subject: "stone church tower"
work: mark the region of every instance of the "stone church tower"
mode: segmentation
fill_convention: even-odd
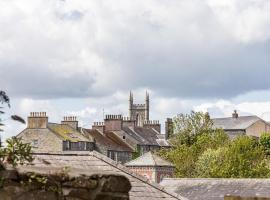
[[[149,121],[149,103],[150,103],[148,91],[147,93],[146,91],[145,104],[134,104],[133,99],[133,94],[134,93],[130,92],[129,103],[129,117],[130,119],[135,121],[136,122],[136,126],[140,126],[142,127],[145,121]]]

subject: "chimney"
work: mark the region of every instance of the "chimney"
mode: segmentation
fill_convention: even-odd
[[[77,117],[73,116],[65,116],[63,121],[60,123],[63,124],[68,125],[74,129],[77,130],[78,128],[78,124]]]
[[[149,128],[149,129],[153,128],[154,129],[159,133],[161,133],[161,125],[158,120],[148,120],[143,122],[143,127],[145,128]]]
[[[173,122],[172,118],[167,118],[167,120],[165,122],[165,138],[166,140],[170,138],[172,136],[173,132]]]
[[[234,119],[238,118],[238,115],[237,110],[234,110],[234,113],[232,113],[232,118],[236,118]]]
[[[28,128],[39,129],[43,129],[47,128],[48,122],[48,117],[46,116],[46,112],[30,112],[30,116],[28,116]]]
[[[106,115],[104,121],[105,126],[105,130],[106,132],[109,131],[118,131],[122,130],[123,124],[123,119],[122,115]]]

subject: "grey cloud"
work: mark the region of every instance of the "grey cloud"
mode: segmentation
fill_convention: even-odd
[[[229,98],[244,93],[257,90],[269,89],[270,81],[268,77],[270,70],[268,29],[261,28],[261,37],[251,31],[253,27],[249,27],[247,33],[241,29],[232,22],[223,22],[221,17],[217,15],[217,7],[210,5],[205,1],[171,1],[165,4],[159,1],[149,1],[146,5],[142,1],[138,3],[130,2],[131,6],[122,1],[112,7],[108,2],[83,3],[79,6],[65,0],[61,8],[38,2],[43,6],[47,6],[45,10],[52,10],[47,13],[42,11],[34,13],[39,24],[32,20],[33,14],[25,13],[14,14],[10,16],[0,15],[0,28],[4,30],[0,35],[0,73],[4,78],[0,80],[0,85],[5,89],[18,96],[29,96],[39,98],[79,97],[99,96],[111,94],[118,90],[127,90],[137,88],[149,88],[165,96],[177,96],[185,98],[211,98],[216,97]],[[252,7],[252,1],[238,7],[240,15],[247,5]],[[270,22],[270,16],[262,21],[262,27],[267,27]],[[64,22],[59,23],[55,17],[54,13],[60,13],[60,17]],[[4,21],[9,21],[10,27],[4,27]],[[64,23],[72,19],[72,24]],[[266,2],[264,7],[270,6]],[[238,18],[245,19],[245,15]],[[228,23],[232,24],[229,28]]]

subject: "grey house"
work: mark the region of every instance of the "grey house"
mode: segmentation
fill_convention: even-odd
[[[237,112],[235,110],[231,117],[221,118],[213,118],[214,127],[223,129],[230,137],[234,137],[238,135],[246,135],[258,137],[264,132],[269,132],[270,130],[270,126],[267,122],[260,118],[256,116],[239,116]]]

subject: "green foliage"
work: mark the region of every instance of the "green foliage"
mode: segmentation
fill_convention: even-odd
[[[259,142],[260,144],[263,148],[266,155],[270,155],[270,133],[263,133],[260,137]]]
[[[205,114],[201,112],[195,112],[193,111],[189,114],[180,114],[176,117],[175,117],[173,121],[174,127],[174,133],[172,138],[171,141],[173,145],[178,145],[185,144],[189,146],[196,142],[197,136],[201,135],[204,133],[208,133],[212,131],[213,122],[210,118],[208,113]]]
[[[2,161],[5,161],[10,164],[14,167],[18,165],[19,164],[23,164],[26,162],[31,162],[33,159],[31,155],[31,145],[22,142],[21,138],[12,137],[12,138],[6,140],[7,145],[6,147],[1,149],[0,155],[0,159],[1,157]]]
[[[247,136],[239,136],[228,145],[225,147],[221,147],[217,149],[209,149],[204,152],[199,158],[196,165],[196,171],[198,176],[208,178],[212,177],[217,178],[215,177],[232,178],[251,178],[255,177],[259,178],[268,176],[269,171],[265,159],[263,150],[255,139]]]
[[[133,160],[141,156],[141,149],[138,145],[135,152],[133,152],[132,156],[132,160]]]
[[[7,145],[6,147],[1,147],[1,137],[0,140],[0,170],[4,170],[3,163],[4,162],[6,162],[10,164],[14,167],[18,165],[19,164],[23,164],[26,162],[31,162],[33,159],[30,153],[31,153],[31,146],[28,144],[24,144],[20,138],[12,137],[6,141]],[[0,91],[0,103],[3,104],[7,104],[9,108],[10,106],[10,100],[8,96],[4,91]],[[13,120],[18,121],[22,123],[25,123],[24,119],[16,115],[12,115],[11,118]],[[4,126],[5,125],[1,122],[3,121],[0,117],[0,127]],[[4,107],[0,107],[0,115],[5,113],[1,109]],[[0,128],[0,132],[4,130]]]
[[[170,141],[172,144],[172,148],[168,150],[163,149],[159,153],[160,155],[174,164],[176,168],[176,177],[189,177],[222,178],[258,178],[269,177],[270,173],[270,167],[266,164],[270,163],[268,156],[270,152],[270,134],[263,134],[259,141],[249,136],[239,136],[231,141],[227,134],[222,130],[214,128],[211,120],[207,114],[191,112],[191,115],[179,115],[174,120],[174,125],[175,129],[174,135]]]

